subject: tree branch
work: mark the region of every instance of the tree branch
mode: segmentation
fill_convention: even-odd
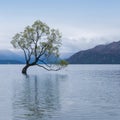
[[[39,59],[40,62],[44,63],[47,67],[51,67],[51,65],[49,65],[45,62],[44,61]]]
[[[46,68],[46,67],[39,64],[36,64],[36,65],[45,69],[48,71],[57,71],[61,69],[61,67],[56,69],[48,68]]]
[[[29,63],[31,58],[32,52],[33,51],[30,52],[29,48],[26,48],[28,52],[28,61]]]

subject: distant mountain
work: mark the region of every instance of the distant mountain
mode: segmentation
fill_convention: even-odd
[[[25,64],[25,60],[24,55],[22,51],[18,51],[4,50],[0,50],[0,64]],[[42,56],[42,60],[43,58],[45,62],[48,63],[55,63],[55,62],[60,60],[61,59],[57,59],[54,55],[52,55],[48,58],[50,59],[45,59],[45,56]],[[66,57],[71,55],[68,53],[64,53],[66,54],[62,54],[62,56],[59,56],[63,59],[66,58]],[[32,56],[31,63],[34,59]],[[39,62],[39,64],[44,64],[40,62]]]
[[[24,62],[24,60],[22,56],[18,56],[20,55],[9,50],[0,50],[0,64],[23,64]]]
[[[86,50],[82,51],[80,51],[76,53],[67,59],[67,61],[71,64],[120,64],[120,41],[116,42],[113,42],[109,44],[105,45],[99,45],[91,49]]]
[[[66,59],[73,55],[75,52],[74,53],[72,52],[62,52],[60,55],[61,60],[62,59]]]

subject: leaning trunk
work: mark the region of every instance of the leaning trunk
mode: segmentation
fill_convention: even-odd
[[[22,73],[26,75],[27,73],[28,66],[29,68],[30,66],[31,65],[27,65],[22,69]]]

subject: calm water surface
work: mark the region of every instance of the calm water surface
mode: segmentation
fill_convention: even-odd
[[[29,75],[25,76],[21,74],[21,70],[23,66],[17,65],[0,65],[0,120],[120,120],[120,65],[71,65],[63,70],[56,72],[48,72],[44,70],[39,68],[33,67],[28,70]]]

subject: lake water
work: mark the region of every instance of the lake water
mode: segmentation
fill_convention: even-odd
[[[66,68],[60,71],[56,72],[48,72],[40,68],[33,67],[28,70],[28,76],[21,75],[21,70],[23,66],[19,65],[0,65],[0,120],[120,120],[120,65],[70,65]]]

